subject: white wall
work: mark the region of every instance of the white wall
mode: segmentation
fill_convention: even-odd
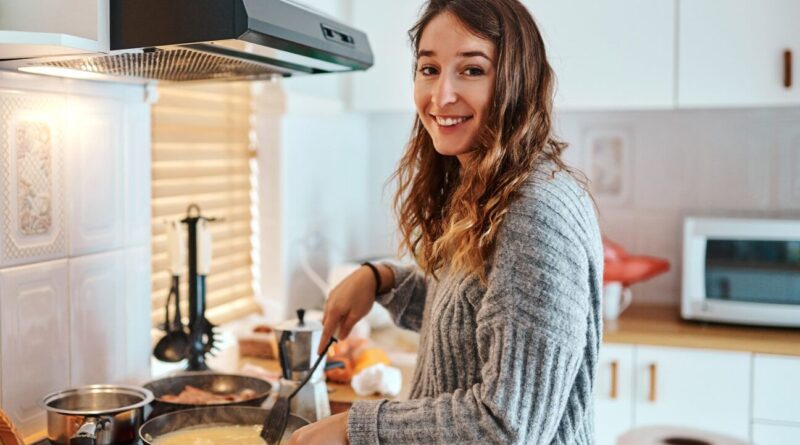
[[[288,317],[298,308],[314,309],[323,307],[324,295],[303,270],[302,263],[304,255],[313,270],[325,281],[330,266],[344,260],[362,258],[370,253],[368,234],[370,225],[367,188],[369,175],[368,130],[366,116],[340,112],[344,105],[337,99],[326,99],[304,90],[298,93],[287,86],[262,84],[255,89],[255,124],[260,174],[260,229],[261,254],[258,267],[260,275],[260,291],[267,319],[278,321]]]
[[[760,109],[744,110],[721,109],[690,111],[565,113],[557,117],[558,132],[570,145],[565,158],[597,182],[602,181],[601,174],[619,181],[604,182],[605,193],[596,187],[594,192],[600,209],[600,223],[605,235],[623,245],[632,253],[652,255],[668,259],[672,265],[671,272],[632,287],[638,302],[679,304],[682,232],[682,219],[688,215],[743,215],[800,214],[800,109]],[[391,172],[409,136],[412,114],[374,114],[369,116],[370,190],[376,190]],[[392,251],[394,244],[388,241],[393,229],[393,221],[388,211],[389,200],[371,202],[371,247]],[[617,138],[623,142],[622,158],[612,171],[600,172],[591,161],[591,140],[604,137]]]

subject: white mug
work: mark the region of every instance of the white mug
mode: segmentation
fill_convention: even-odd
[[[616,320],[623,311],[629,306],[632,301],[632,293],[629,287],[625,287],[619,282],[607,282],[603,288],[603,315],[605,320]]]

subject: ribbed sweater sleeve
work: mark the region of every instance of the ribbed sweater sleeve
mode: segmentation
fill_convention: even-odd
[[[396,444],[547,444],[557,442],[566,417],[581,417],[583,413],[564,413],[568,402],[574,402],[576,376],[582,369],[592,302],[591,294],[596,286],[596,270],[590,273],[590,264],[596,262],[598,235],[591,230],[594,222],[593,213],[588,217],[587,201],[556,189],[522,197],[505,217],[485,288],[472,303],[477,328],[476,345],[455,345],[464,348],[476,348],[481,378],[470,387],[406,401],[367,401],[355,403],[349,413],[348,435],[351,445]],[[433,368],[425,371],[437,377],[451,371],[439,368],[441,364],[433,362]],[[590,388],[581,388],[582,393],[579,404],[591,403]],[[457,314],[453,322],[441,329],[461,329]]]
[[[387,309],[398,326],[417,332],[420,330],[428,287],[424,274],[415,266],[402,264],[398,262],[387,261],[380,263],[392,269],[395,279],[395,284],[391,291],[377,296],[376,301]]]

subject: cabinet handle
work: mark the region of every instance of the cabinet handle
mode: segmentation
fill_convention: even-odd
[[[648,400],[651,402],[656,402],[657,394],[657,365],[654,363],[649,365],[650,380],[650,384]]]
[[[611,381],[610,398],[615,401],[618,397],[618,361],[612,361],[610,365],[611,367]]]
[[[788,49],[783,52],[784,70],[784,87],[788,89],[792,87],[793,80],[792,71],[792,51]]]

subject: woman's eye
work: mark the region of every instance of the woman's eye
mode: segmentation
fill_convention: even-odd
[[[469,67],[464,70],[464,73],[469,76],[479,76],[484,74],[484,70],[482,68],[476,67]]]
[[[428,66],[423,66],[418,69],[418,72],[422,74],[424,76],[428,76],[436,74],[436,70],[434,67]]]

